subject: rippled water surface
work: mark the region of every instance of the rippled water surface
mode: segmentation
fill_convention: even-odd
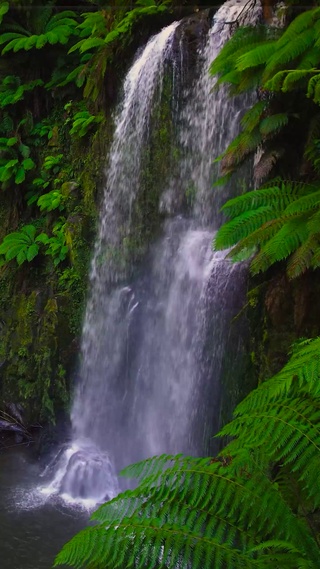
[[[46,501],[46,497],[37,492],[42,468],[38,462],[33,460],[28,449],[19,448],[0,453],[0,569],[51,569],[55,556],[65,542],[86,525],[88,518],[88,513],[77,509],[66,508],[60,501]]]

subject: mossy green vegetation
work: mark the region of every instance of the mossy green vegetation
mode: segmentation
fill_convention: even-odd
[[[97,222],[97,211],[104,180],[104,167],[112,131],[112,110],[115,96],[108,79],[111,72],[115,84],[123,72],[124,64],[117,64],[124,53],[128,59],[136,27],[167,12],[169,3],[140,0],[131,5],[114,3],[102,8],[99,3],[82,1],[81,6],[65,9],[56,2],[15,2],[1,2],[0,15],[0,183],[2,191],[0,210],[0,296],[1,318],[0,343],[0,402],[22,402],[29,421],[54,422],[57,411],[68,406],[70,387],[70,374],[76,363],[87,288],[90,255]],[[140,236],[141,218],[147,219],[153,205],[141,215],[144,205],[140,204],[134,235],[129,237],[126,246],[130,257],[140,250],[147,237]]]

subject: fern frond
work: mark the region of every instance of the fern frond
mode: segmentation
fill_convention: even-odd
[[[278,42],[274,55],[270,57],[265,69],[263,77],[265,81],[270,78],[270,76],[292,61],[312,48],[316,35],[314,28],[308,28],[301,33],[294,41],[284,44],[280,44],[281,38]]]
[[[252,46],[256,46],[260,44],[261,40],[265,38],[265,34],[266,32],[264,27],[240,27],[233,35],[228,42],[224,44],[218,55],[212,63],[210,67],[210,73],[213,75],[219,74],[225,70],[226,65],[233,61],[232,67],[234,68],[235,58],[241,55],[240,50],[244,50],[244,54]]]
[[[313,27],[315,21],[320,18],[320,9],[318,8],[312,10],[308,10],[304,12],[299,15],[294,19],[283,33],[281,37],[278,42],[279,47],[283,47],[289,43],[294,42],[306,31]]]
[[[251,251],[257,247],[269,241],[280,229],[284,223],[282,218],[276,218],[265,223],[259,228],[247,237],[240,240],[236,246],[231,249],[227,256],[232,259],[236,259],[238,255],[247,250]]]
[[[262,140],[262,136],[260,132],[256,129],[251,132],[247,132],[245,131],[239,134],[230,144],[224,153],[222,159],[222,171],[223,175],[226,174],[237,166],[240,165],[249,154],[256,150],[257,147],[261,144]]]
[[[277,41],[267,41],[264,43],[260,43],[256,48],[252,49],[245,54],[239,57],[236,62],[236,70],[243,71],[249,68],[258,66],[266,64],[270,58],[275,52],[277,45]]]
[[[320,99],[319,91],[320,79],[320,73],[316,73],[313,77],[312,76],[308,83],[307,95],[308,97],[313,99],[315,103],[319,103]]]
[[[241,124],[244,129],[250,132],[259,124],[261,117],[265,111],[268,105],[267,101],[262,100],[255,103],[244,115],[241,120]]]
[[[151,569],[155,569],[159,564],[169,569],[173,569],[178,566],[182,568],[188,567],[191,562],[194,569],[207,568],[214,566],[218,568],[233,569],[253,569],[256,565],[255,561],[247,555],[241,553],[228,544],[221,544],[212,537],[204,537],[200,534],[188,531],[186,527],[166,525],[160,526],[157,518],[145,520],[138,518],[128,518],[105,527],[99,526],[85,530],[73,539],[58,557],[55,565],[63,563],[77,567],[81,567],[89,562],[91,567],[101,567],[105,566],[118,567],[125,566],[129,568],[134,567],[141,569],[147,566]],[[121,539],[121,548],[114,546],[120,532],[127,537]],[[134,531],[134,542],[131,537]]]
[[[309,212],[320,206],[320,191],[315,188],[313,192],[304,196],[300,197],[287,206],[284,211],[284,215],[289,216]]]
[[[231,221],[223,225],[217,232],[214,242],[214,248],[217,250],[225,249],[230,247],[254,232],[267,222],[279,216],[279,213],[273,207],[267,206],[262,206],[259,208],[244,212]]]
[[[307,222],[307,227],[308,233],[310,236],[314,236],[318,234],[320,231],[320,209],[319,209],[311,214]]]
[[[271,265],[288,257],[292,253],[308,238],[308,234],[304,217],[299,215],[297,219],[291,219],[281,227],[279,231],[264,245],[251,263],[250,267],[252,274],[256,274],[262,271],[266,271]]]
[[[318,113],[313,116],[309,124],[306,143],[305,145],[304,156],[307,160],[311,162],[316,172],[317,170],[316,161],[317,161],[319,153],[318,145],[318,141],[320,137],[320,114]]]
[[[287,364],[271,379],[263,383],[256,389],[251,392],[237,407],[234,414],[238,416],[245,413],[249,413],[256,408],[268,405],[274,405],[277,401],[288,398],[291,392],[294,394],[303,389],[304,393],[307,393],[316,398],[320,398],[320,386],[318,381],[320,373],[320,338],[316,338],[311,340],[297,342],[292,348],[291,356]]]
[[[289,72],[283,83],[282,90],[283,92],[287,92],[291,91],[297,87],[297,83],[298,83],[305,80],[305,79],[310,77],[310,70],[295,70],[297,71]]]
[[[313,235],[309,235],[305,242],[295,251],[289,260],[287,266],[287,274],[290,279],[296,278],[300,276],[308,270],[311,266],[314,253],[320,246],[319,239]],[[318,225],[318,232],[320,232],[320,228]]]
[[[320,47],[318,47],[314,46],[314,47],[307,51],[301,58],[297,64],[296,67],[297,70],[309,70],[309,72],[313,69],[318,67],[319,66],[320,58]]]
[[[260,131],[264,136],[268,136],[276,133],[289,123],[288,122],[289,118],[287,113],[279,113],[277,114],[271,115],[263,119],[260,123],[259,127]]]
[[[273,185],[271,180],[266,187],[248,192],[229,200],[223,205],[222,210],[228,217],[234,217],[251,209],[263,206],[270,206],[275,208],[273,209],[284,211],[288,205],[302,196],[307,195],[315,191],[316,187],[312,185],[307,185],[302,183],[288,182],[281,181]]]

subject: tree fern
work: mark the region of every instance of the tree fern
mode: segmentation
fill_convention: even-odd
[[[275,183],[269,182],[266,186],[254,191],[248,192],[227,201],[222,208],[222,211],[232,218],[252,208],[263,206],[271,206],[278,210],[284,211],[287,206],[302,196],[311,194],[317,190],[317,186],[300,183],[287,182],[280,180],[275,180]]]
[[[252,49],[247,53],[237,58],[236,67],[239,71],[243,71],[248,68],[255,67],[265,64],[270,60],[270,58],[275,52],[277,44],[276,40],[272,41],[269,40],[264,43],[260,43],[256,48]]]
[[[295,41],[297,37],[306,30],[311,28],[316,20],[320,17],[320,9],[318,8],[312,10],[308,10],[302,13],[295,18],[285,30],[281,37],[279,41],[279,45],[281,46],[285,45],[290,42]]]
[[[264,112],[265,112],[267,105],[266,101],[262,100],[255,103],[244,115],[241,120],[241,124],[246,131],[252,132],[258,125]]]
[[[230,247],[235,244],[240,240],[250,235],[268,221],[278,217],[274,207],[270,206],[262,206],[250,211],[246,211],[238,216],[233,220],[223,226],[219,231],[215,239],[215,246],[217,249],[221,248]]]
[[[264,136],[268,136],[273,134],[281,130],[284,126],[288,124],[289,116],[288,118],[288,113],[278,113],[264,118],[260,123],[259,127],[260,131]]]
[[[260,26],[252,28],[248,27],[239,28],[236,32],[222,48],[216,58],[212,63],[210,67],[210,73],[214,75],[221,73],[225,73],[225,71],[235,67],[235,63],[241,55],[254,48],[260,45],[261,41],[265,41],[266,33],[265,27],[258,27]]]
[[[300,568],[317,569],[319,560],[319,546],[315,534],[318,530],[318,523],[311,522],[311,513],[319,507],[320,495],[319,469],[320,463],[320,339],[297,343],[288,363],[276,376],[259,386],[236,408],[234,420],[223,428],[219,436],[227,436],[233,439],[217,458],[198,459],[190,457],[164,455],[152,458],[127,468],[122,474],[138,479],[139,484],[135,490],[128,490],[100,507],[92,517],[96,525],[81,532],[66,545],[58,556],[55,565],[62,563],[76,567],[158,568],[190,567],[234,569],[242,567],[266,569]],[[292,487],[296,488],[297,496],[293,496]]]
[[[232,219],[220,228],[215,238],[214,245],[216,249],[223,249],[235,245],[228,256],[235,257],[241,252],[253,247],[260,247],[259,251],[251,263],[251,270],[254,274],[258,272],[267,270],[273,264],[294,255],[289,261],[288,272],[289,279],[298,276],[313,264],[313,257],[318,251],[315,242],[320,226],[320,191],[317,186],[300,183],[283,183],[279,184],[246,193],[230,200],[221,209]]]
[[[320,103],[320,87],[318,67],[320,67],[320,47],[318,38],[320,31],[320,15],[319,8],[302,13],[290,23],[286,30],[274,30],[244,28],[237,31],[234,36],[223,48],[211,66],[211,73],[218,75],[217,84],[227,83],[231,86],[230,93],[235,94],[256,89],[263,94],[275,92],[290,92],[298,87],[307,91],[308,97],[312,98],[316,103]],[[253,122],[244,120],[242,124],[243,130],[236,141],[231,143],[221,157],[223,174],[230,174],[251,154],[262,144],[272,136],[276,136],[294,117],[300,119],[296,113],[288,114],[287,105],[283,109],[279,108],[276,100],[273,106],[271,95],[266,100],[265,112],[255,118]],[[257,146],[254,146],[253,131],[253,124],[263,134],[261,139],[256,135]],[[248,147],[246,153],[242,151],[245,141],[250,139],[250,132],[252,142]],[[237,145],[238,141],[242,147],[237,151]]]
[[[320,249],[320,243],[319,239],[314,235],[309,235],[305,241],[296,250],[290,258],[287,265],[287,273],[290,279],[296,278],[307,271],[312,265],[312,261],[316,252]],[[320,229],[318,225],[318,232],[320,232]]]
[[[262,246],[260,251],[251,262],[251,270],[254,275],[262,271],[266,271],[271,265],[288,257],[308,238],[308,233],[304,216],[299,215],[296,219],[290,219],[284,222],[277,233],[272,237]]]
[[[285,45],[280,47],[279,42],[278,43],[274,54],[267,63],[264,73],[264,81],[269,78],[282,67],[287,65],[313,47],[314,42],[316,38],[316,31],[312,28],[306,30],[297,38],[293,41]]]

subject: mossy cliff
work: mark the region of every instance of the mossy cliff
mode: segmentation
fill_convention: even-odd
[[[19,402],[23,406],[27,423],[54,421],[58,410],[66,409],[69,401],[71,376],[76,364],[84,305],[86,296],[89,264],[97,217],[97,203],[99,191],[103,184],[103,166],[112,128],[111,121],[104,120],[96,133],[84,142],[80,141],[73,142],[66,134],[65,117],[62,113],[54,125],[55,139],[46,150],[42,146],[39,152],[49,151],[54,157],[63,154],[63,161],[56,175],[62,179],[71,179],[71,183],[65,182],[63,188],[66,193],[64,201],[63,222],[69,254],[56,266],[52,257],[41,252],[34,260],[19,267],[13,261],[2,266],[0,273],[0,297],[1,317],[0,340],[0,407],[10,402]],[[1,228],[1,238],[24,223],[40,224],[32,210],[18,210],[17,203],[5,195],[0,208],[0,215],[3,221]],[[50,224],[50,213],[41,223]]]
[[[52,58],[47,59],[47,66],[35,67],[40,78],[33,92],[25,87],[27,95],[8,111],[5,103],[0,91],[1,131],[4,157],[14,151],[18,161],[26,167],[24,172],[10,170],[11,162],[5,164],[6,171],[1,178],[3,193],[0,209],[0,240],[3,244],[0,254],[0,411],[12,403],[22,404],[27,424],[55,422],[57,415],[68,408],[73,376],[77,369],[82,322],[87,292],[90,257],[97,226],[99,206],[105,179],[105,168],[113,130],[112,114],[119,96],[121,80],[138,47],[144,44],[150,35],[175,19],[177,10],[157,10],[152,14],[145,14],[143,31],[134,19],[127,35],[107,52],[104,47],[92,57],[92,66],[84,67],[75,84],[60,85],[60,69]],[[128,268],[136,266],[158,233],[168,209],[160,206],[160,199],[179,158],[179,145],[174,136],[174,104],[172,70],[169,63],[163,81],[162,95],[156,92],[148,140],[143,154],[140,190],[132,210],[131,228],[121,244],[119,262]],[[186,19],[183,31],[187,39],[190,69],[195,61],[193,57],[208,28],[209,10]],[[110,23],[114,25],[103,10],[94,15],[102,29],[102,37]],[[4,66],[19,66],[25,54],[4,58]],[[188,196],[181,186],[178,208],[188,210]],[[21,19],[24,9],[9,7],[8,18]],[[4,91],[9,80],[4,71],[0,77]],[[50,80],[50,65],[54,68],[50,87],[43,88],[43,82]],[[194,13],[193,6],[187,6],[182,15]],[[28,11],[26,17],[31,28],[33,13]],[[44,51],[52,55],[49,43]],[[28,79],[21,73],[20,84]],[[79,90],[85,80],[83,95]],[[70,64],[75,65],[72,54]],[[60,58],[64,48],[60,46]]]

